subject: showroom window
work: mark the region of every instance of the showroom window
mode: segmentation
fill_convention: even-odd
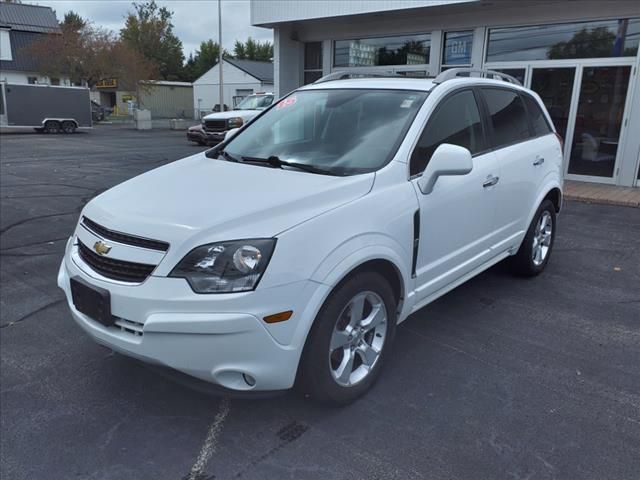
[[[459,31],[457,32],[446,32],[444,36],[442,59],[442,70],[454,67],[471,67],[471,57],[473,38],[473,31]]]
[[[562,24],[499,28],[489,29],[488,44],[486,62],[506,61],[522,61],[614,57],[632,57],[637,54],[640,37],[640,18],[609,20]]]
[[[304,85],[312,83],[322,77],[323,70],[322,53],[322,42],[311,42],[305,43],[304,58]]]
[[[412,35],[346,40],[338,40],[334,42],[334,67],[342,67],[384,66],[405,65],[424,65],[429,63],[430,45],[430,34],[421,34],[419,35]]]

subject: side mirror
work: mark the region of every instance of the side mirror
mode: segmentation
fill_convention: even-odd
[[[472,155],[470,151],[463,147],[450,144],[441,144],[434,152],[423,174],[418,180],[418,185],[422,193],[426,195],[431,193],[437,181],[440,176],[448,176],[465,175],[471,172],[473,167]]]
[[[239,130],[239,128],[235,128],[228,130],[225,135],[224,141],[226,141],[232,138]]]

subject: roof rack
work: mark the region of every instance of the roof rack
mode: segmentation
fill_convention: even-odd
[[[471,74],[478,74],[477,76],[485,78],[500,79],[516,85],[522,86],[522,84],[514,77],[504,73],[492,70],[465,68],[451,68],[440,73],[433,81],[434,84],[440,84],[444,82],[458,77],[464,74],[469,74],[468,76],[472,76]]]
[[[376,72],[358,71],[360,72],[337,71],[324,76],[312,83],[315,84],[323,83],[331,81],[358,78],[405,78],[404,76],[394,73]]]

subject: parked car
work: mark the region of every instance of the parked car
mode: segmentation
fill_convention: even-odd
[[[103,106],[97,102],[91,99],[91,106],[92,118],[94,122],[103,121],[112,113],[112,109],[108,107]]]
[[[209,144],[214,145],[224,140],[228,131],[242,126],[268,107],[273,103],[274,97],[273,93],[259,93],[248,96],[231,111],[213,113],[206,116],[202,119],[202,126],[205,132]]]
[[[174,369],[236,392],[284,390],[296,385],[320,401],[341,405],[353,401],[373,386],[388,358],[398,322],[507,257],[519,275],[534,276],[544,271],[552,251],[562,199],[562,143],[540,98],[506,75],[486,71],[481,77],[457,78],[469,69],[448,70],[435,79],[395,78],[322,79],[293,92],[213,149],[153,170],[117,186],[90,201],[83,210],[75,232],[68,242],[58,277],[75,321],[96,341],[126,355]]]

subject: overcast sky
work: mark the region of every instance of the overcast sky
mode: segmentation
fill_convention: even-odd
[[[173,17],[174,31],[183,43],[185,58],[197,49],[201,41],[212,38],[217,42],[218,34],[217,0],[156,0],[160,6],[165,6],[174,13]],[[132,10],[132,2],[128,0],[23,0],[23,3],[30,3],[52,7],[56,12],[59,22],[67,11],[73,10],[83,17],[88,18],[96,24],[118,32],[123,25],[125,17],[128,11]],[[235,40],[245,40],[250,36],[255,39],[272,41],[272,30],[250,26],[249,0],[222,0],[223,34],[223,44],[226,49],[231,51]]]

